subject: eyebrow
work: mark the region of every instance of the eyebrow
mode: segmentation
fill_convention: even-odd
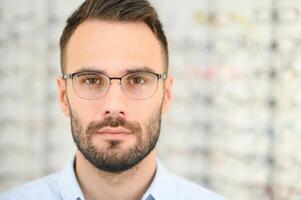
[[[106,71],[97,69],[94,67],[82,67],[84,68],[79,68],[81,69],[77,70],[71,74],[75,74],[85,72],[97,72],[105,74],[105,72]]]
[[[140,66],[142,67],[138,67],[131,69],[125,70],[125,74],[129,73],[140,72],[149,72],[156,73],[154,70],[149,67],[145,66]]]
[[[136,66],[131,69],[128,69],[124,70],[124,74],[139,72],[147,72],[156,73],[153,69],[147,66]],[[100,73],[107,74],[106,71],[98,69],[94,67],[84,67],[72,73],[73,74],[84,72],[96,72]]]

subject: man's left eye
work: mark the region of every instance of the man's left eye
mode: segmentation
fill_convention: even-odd
[[[130,79],[130,83],[133,84],[139,85],[140,84],[144,84],[145,82],[145,80],[141,77],[133,77]]]

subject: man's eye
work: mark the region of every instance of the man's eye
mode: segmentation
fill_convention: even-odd
[[[146,83],[146,81],[143,77],[137,76],[135,77],[131,77],[130,79],[130,83],[134,85],[142,85]]]
[[[90,85],[99,85],[103,84],[103,78],[98,76],[95,76],[88,75],[80,77],[80,80],[81,84]]]
[[[86,78],[85,80],[84,78],[84,83],[89,84],[100,84],[100,80],[96,78]]]

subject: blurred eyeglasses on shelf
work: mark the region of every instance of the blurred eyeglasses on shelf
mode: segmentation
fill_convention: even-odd
[[[267,24],[273,22],[278,22],[284,25],[298,23],[300,19],[301,14],[300,10],[296,7],[289,6],[285,6],[280,9],[274,9],[267,7],[258,7],[251,10],[250,15],[246,15],[246,14],[233,11],[223,12],[216,10],[216,12],[210,13],[205,12],[201,10],[196,11],[194,15],[194,20],[201,25],[209,25],[218,26],[223,25],[238,24],[242,26],[258,25],[257,23],[263,24]]]

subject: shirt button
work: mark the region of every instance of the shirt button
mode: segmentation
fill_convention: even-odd
[[[79,197],[75,200],[81,200],[81,198]]]

